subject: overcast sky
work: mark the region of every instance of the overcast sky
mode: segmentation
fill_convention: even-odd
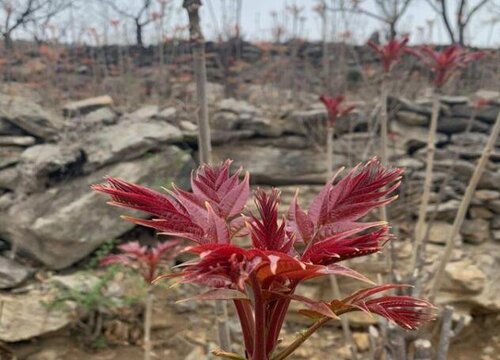
[[[305,19],[299,36],[311,40],[320,39],[321,23],[318,14],[313,11],[313,7],[318,4],[318,0],[242,0],[242,33],[246,39],[257,40],[272,40],[273,19],[271,15],[273,11],[277,13],[279,24],[286,27],[286,36],[291,36],[292,24],[290,12],[284,11],[288,6],[295,5],[303,9],[302,15]],[[81,0],[79,8],[73,11],[72,22],[67,12],[57,19],[61,26],[80,34],[90,27],[95,27],[102,37],[107,37],[109,43],[119,38],[123,39],[125,31],[130,43],[134,42],[133,21],[121,17],[101,0]],[[435,43],[449,43],[449,38],[440,19],[429,6],[426,0],[413,0],[412,4],[399,24],[397,31],[410,33],[412,43],[430,42]],[[352,35],[349,41],[356,43],[364,43],[374,31],[386,29],[382,23],[365,15],[330,13],[329,32],[332,39],[338,39],[338,35],[348,30]],[[492,7],[485,6],[473,20],[467,32],[467,42],[476,46],[500,47],[500,22],[492,27],[492,19],[500,20],[500,4],[500,0],[489,0],[498,5],[496,13]],[[221,34],[226,35],[228,30],[223,28],[224,17],[227,24],[234,24],[236,0],[203,0],[202,19],[206,37],[212,39]],[[183,0],[171,0],[172,7],[168,9],[165,21],[168,34],[173,28],[187,25],[187,16],[181,6]],[[142,0],[116,0],[120,7],[132,13],[140,7]],[[109,19],[120,18],[127,28],[118,35],[110,28]],[[145,28],[145,37],[148,42],[156,42],[158,34],[153,23]],[[372,0],[361,0],[362,7],[373,12],[378,12]],[[327,0],[327,4],[338,4],[342,1],[347,3],[352,0]],[[470,7],[481,0],[469,0]],[[154,8],[158,9],[158,0],[153,0]],[[448,0],[452,6],[458,2],[457,0]],[[455,14],[453,7],[449,13]]]

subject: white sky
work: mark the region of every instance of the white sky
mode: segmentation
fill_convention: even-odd
[[[287,28],[286,36],[291,36],[291,14],[284,10],[286,6],[296,5],[304,9],[303,14],[305,19],[300,36],[309,40],[319,40],[321,31],[321,22],[318,15],[313,10],[318,0],[242,0],[242,33],[246,39],[257,40],[272,40],[273,22],[271,12],[277,11],[280,23]],[[122,24],[126,24],[119,36],[109,25],[111,19],[120,17],[110,8],[105,6],[103,0],[82,0],[78,9],[73,11],[72,22],[68,13],[59,16],[56,21],[60,28],[66,28],[67,34],[66,40],[70,40],[73,31],[79,39],[89,39],[88,33],[82,36],[88,28],[95,27],[102,38],[107,37],[108,42],[115,42],[118,37],[123,43],[124,33],[130,43],[134,43],[134,29],[132,20],[122,18]],[[399,32],[409,32],[412,43],[449,43],[449,39],[441,20],[424,0],[414,0],[398,26]],[[500,0],[489,0],[498,6],[495,13],[491,7],[485,6],[473,20],[467,32],[467,42],[475,46],[500,47]],[[384,29],[384,24],[365,15],[330,13],[330,35],[332,39],[338,39],[338,34],[348,30],[352,33],[351,42],[360,44],[365,42],[374,31]],[[220,34],[227,34],[222,25],[224,16],[229,19],[226,23],[234,24],[234,5],[237,0],[203,0],[202,19],[206,37],[214,39]],[[187,16],[181,6],[183,0],[171,0],[172,5],[165,20],[168,34],[175,26],[186,26]],[[133,13],[141,4],[143,0],[116,0],[123,8]],[[150,24],[144,29],[146,42],[156,42],[159,36],[154,24]],[[361,0],[362,7],[375,13],[374,0]],[[327,0],[327,4],[338,4],[342,1],[347,3],[353,0]],[[469,0],[470,7],[481,0]],[[153,0],[154,8],[158,9],[158,0]],[[458,0],[448,0],[453,6]],[[432,32],[428,23],[433,21]],[[493,25],[492,19],[497,19],[497,24]],[[17,36],[23,35],[27,35],[18,32]],[[452,8],[450,13],[456,12]]]

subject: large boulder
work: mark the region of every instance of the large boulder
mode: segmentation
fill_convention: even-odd
[[[101,108],[106,107],[112,107],[114,103],[112,98],[106,94],[102,96],[94,97],[68,103],[63,106],[63,115],[71,117],[79,115],[84,115]]]
[[[22,265],[15,261],[5,257],[0,256],[0,289],[6,289],[15,287],[19,285],[25,281],[29,277],[32,272],[32,270],[26,266]]]
[[[24,293],[12,294],[0,294],[0,302],[2,305],[2,326],[0,326],[0,340],[7,342],[16,342],[26,340],[62,329],[71,323],[72,317],[70,313],[61,309],[51,309],[46,305],[55,298],[56,294],[53,292],[49,292],[39,290]]]
[[[25,150],[22,154],[19,165],[17,166],[18,178],[19,179],[17,187],[26,193],[30,193],[43,191],[55,183],[69,178],[80,173],[83,164],[85,160],[85,156],[83,152],[75,147],[67,146],[61,143],[56,144],[42,144],[33,146]]]
[[[262,147],[245,144],[221,146],[214,148],[214,158],[220,160],[230,158],[234,160],[236,166],[241,166],[246,170],[250,171],[253,182],[261,184],[278,185],[301,184],[309,183],[312,184],[321,184],[325,182],[326,172],[323,157],[319,153],[309,149],[292,149],[269,147]],[[342,155],[338,154],[334,154],[334,169],[337,169],[346,164],[346,158]]]
[[[63,120],[58,116],[47,111],[37,104],[25,98],[13,96],[0,95],[0,118],[8,121],[17,127],[34,136],[45,139],[50,139],[55,137],[63,125]]]
[[[2,169],[9,166],[17,164],[20,161],[22,152],[23,152],[24,148],[16,146],[0,146],[0,169]]]
[[[90,185],[102,182],[104,176],[109,175],[157,189],[173,181],[185,185],[190,172],[194,165],[190,155],[176,147],[172,146],[161,152],[147,157],[106,167],[88,176],[75,178],[60,184],[44,192],[33,194],[10,208],[5,217],[6,239],[18,245],[20,249],[27,252],[50,268],[61,269],[69,266],[86,256],[106,241],[118,237],[135,226],[119,218],[119,214],[123,212],[106,204],[106,198],[90,190]]]
[[[86,161],[84,168],[84,172],[91,172],[108,164],[116,162],[137,158],[147,152],[156,150],[166,144],[180,142],[183,138],[182,132],[175,126],[163,121],[152,120],[144,121],[136,121],[132,119],[126,119],[114,125],[105,127],[99,131],[90,133],[82,140],[81,147],[85,151]]]

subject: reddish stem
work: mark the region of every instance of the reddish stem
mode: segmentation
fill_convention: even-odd
[[[266,349],[268,353],[272,353],[276,347],[277,343],[286,315],[290,302],[290,300],[285,298],[277,301],[275,308],[270,318],[269,325],[269,331],[267,337],[267,347]]]
[[[248,301],[244,300],[234,300],[234,302],[240,322],[242,330],[246,352],[251,357],[253,353],[253,344],[254,340],[253,335],[255,327],[252,311],[251,307]]]
[[[263,299],[261,289],[255,274],[251,275],[252,288],[254,295],[255,323],[254,340],[253,353],[252,360],[268,360],[268,357],[266,353],[266,346],[265,342],[266,336],[265,326],[266,322],[266,318],[265,303]]]

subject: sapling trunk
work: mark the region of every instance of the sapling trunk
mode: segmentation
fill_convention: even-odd
[[[150,285],[147,291],[145,307],[144,322],[144,360],[150,360],[152,351],[151,332],[152,313],[154,297],[153,292],[153,287]]]
[[[189,17],[190,39],[192,44],[192,48],[196,86],[196,90],[198,106],[197,116],[198,118],[198,135],[199,157],[200,163],[211,164],[211,141],[208,114],[208,102],[206,94],[206,85],[207,81],[205,51],[205,43],[200,24],[199,9],[201,6],[201,0],[184,0],[183,6],[187,11]]]
[[[440,335],[440,339],[436,356],[436,360],[446,360],[451,338],[453,337],[452,326],[453,308],[449,306],[445,306],[442,313],[442,322]]]
[[[380,131],[380,159],[382,164],[387,167],[389,162],[388,155],[388,111],[387,107],[388,95],[388,77],[387,73],[384,73],[381,82],[381,94]],[[393,265],[391,253],[389,245],[388,247],[384,248],[384,252],[386,264],[386,269],[389,275],[389,279],[392,275],[393,271]],[[380,215],[382,221],[388,221],[386,205],[380,208]]]
[[[327,129],[326,148],[326,168],[327,182],[331,181],[333,177],[333,148],[334,126],[327,124],[326,125]],[[348,319],[344,317],[340,320],[346,343],[350,350],[352,354],[352,359],[357,359],[357,353],[355,345],[353,341],[349,323]],[[340,299],[341,297],[340,289],[336,275],[330,275],[331,288],[333,292],[334,298]]]
[[[444,275],[445,268],[451,257],[453,249],[455,244],[455,240],[462,226],[467,211],[479,181],[484,171],[497,139],[500,131],[500,112],[499,112],[492,130],[478,163],[470,180],[463,198],[454,221],[452,229],[447,239],[444,253],[439,262],[436,273],[434,277],[429,298],[433,301],[441,285]]]
[[[423,238],[425,229],[426,214],[431,192],[433,176],[433,170],[435,147],[436,132],[440,109],[440,97],[438,92],[433,99],[432,112],[428,136],[425,176],[422,199],[419,210],[417,223],[415,230],[415,245],[414,249],[420,249]],[[412,269],[415,268],[417,257],[417,252],[414,250],[412,260]]]
[[[198,106],[198,133],[199,159],[200,163],[211,164],[211,142],[210,129],[208,115],[208,102],[206,94],[206,85],[207,81],[205,51],[205,43],[200,24],[199,8],[201,7],[201,0],[184,0],[183,5],[188,14],[189,20],[190,39],[192,43],[195,78],[196,80],[196,87]],[[219,338],[219,346],[225,350],[230,350],[230,336],[228,324],[227,304],[216,300],[215,306],[215,310],[218,334]]]
[[[416,260],[414,269],[413,269],[415,284],[412,292],[414,296],[419,296],[422,289],[423,276],[422,271],[425,264],[425,257],[426,247],[432,227],[437,217],[440,205],[442,204],[444,197],[446,188],[449,182],[453,177],[454,172],[460,156],[457,150],[453,155],[451,163],[446,172],[446,175],[439,188],[436,202],[434,208],[430,217],[426,224],[424,234],[422,238],[422,242],[415,249]],[[463,135],[467,136],[470,132],[476,116],[477,111],[474,111],[470,116]]]

